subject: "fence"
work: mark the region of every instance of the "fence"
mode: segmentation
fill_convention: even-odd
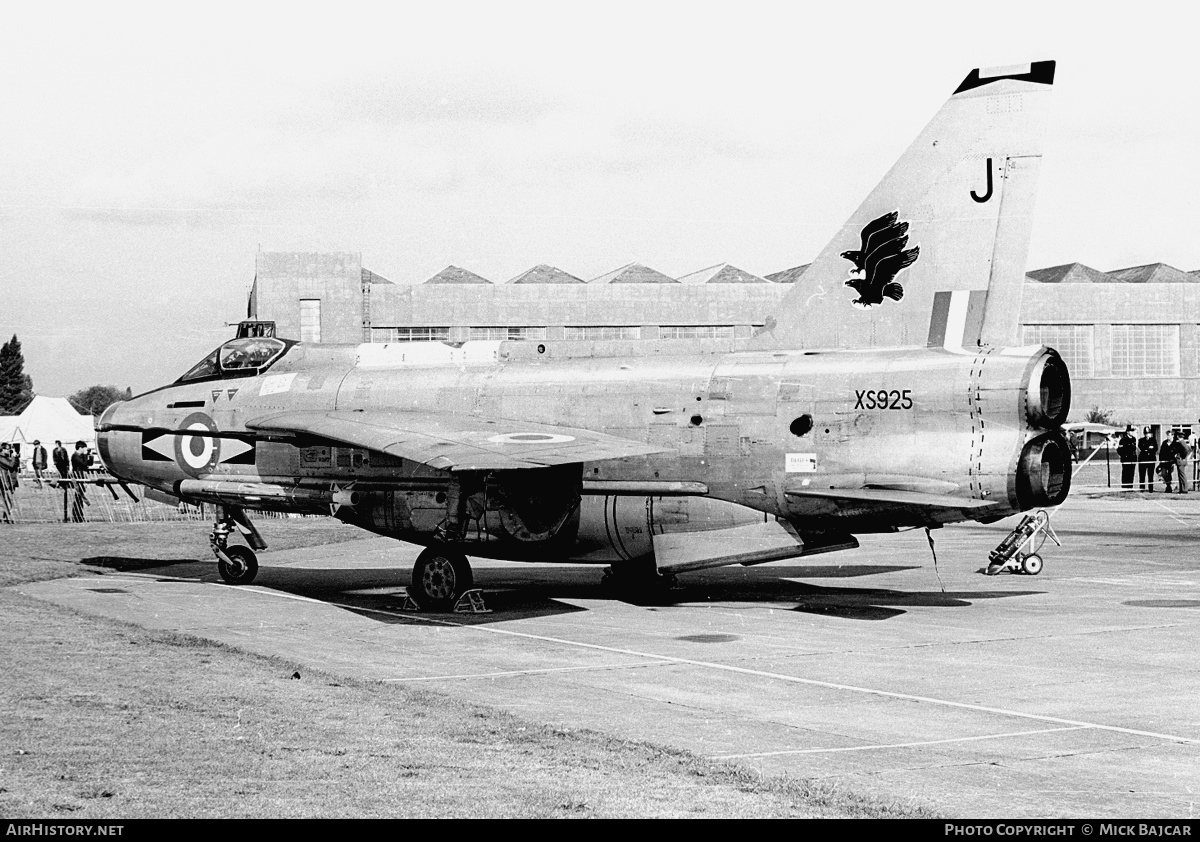
[[[137,484],[121,485],[108,474],[93,473],[82,483],[84,494],[77,508],[75,498],[78,481],[43,478],[40,488],[31,474],[21,476],[18,487],[7,493],[7,519],[13,523],[47,523],[72,521],[77,511],[85,522],[120,523],[139,523],[177,521],[214,521],[217,507],[213,504],[188,504],[155,500],[147,496],[146,488]],[[294,518],[322,517],[317,515],[256,511],[255,517]],[[4,501],[0,499],[0,516],[5,512]]]
[[[132,496],[119,486],[92,482],[85,483],[79,506],[75,505],[76,483],[43,479],[40,489],[31,475],[21,477],[19,486],[8,493],[8,518],[15,523],[38,523],[65,522],[75,519],[76,509],[84,521],[109,523],[205,520],[211,519],[211,512],[206,512],[203,507],[183,504],[173,505],[147,499],[141,486],[131,485]],[[0,513],[4,503],[0,500]]]
[[[1096,448],[1078,451],[1073,469],[1072,485],[1078,487],[1093,487],[1122,488],[1122,465],[1112,442],[1106,442]],[[1186,461],[1185,474],[1190,478],[1192,490],[1197,489],[1197,484],[1200,480],[1200,460],[1193,458]],[[1158,463],[1154,463],[1153,486],[1159,490],[1163,489],[1163,480],[1157,471]],[[1133,486],[1134,491],[1139,488],[1139,472],[1135,471]],[[1171,481],[1172,487],[1176,488],[1176,476],[1173,469]]]

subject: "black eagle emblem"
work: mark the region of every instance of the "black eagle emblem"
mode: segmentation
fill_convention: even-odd
[[[907,250],[909,222],[898,222],[898,212],[891,212],[881,216],[866,225],[861,232],[861,249],[842,252],[842,257],[853,262],[855,267],[845,285],[854,288],[860,296],[851,303],[864,308],[881,303],[885,297],[899,302],[904,295],[903,286],[894,280],[900,271],[914,263],[919,255],[919,245]]]

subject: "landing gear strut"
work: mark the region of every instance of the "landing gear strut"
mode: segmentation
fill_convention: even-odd
[[[443,544],[436,544],[427,548],[418,556],[412,572],[412,583],[408,593],[424,611],[451,611],[461,596],[473,587],[473,576],[469,563],[464,555]]]
[[[249,520],[242,508],[232,507],[218,507],[217,517],[210,535],[210,542],[218,563],[218,571],[225,582],[232,585],[247,585],[252,583],[258,573],[258,562],[254,549],[264,549],[267,543]],[[251,546],[227,546],[229,535],[236,528]]]

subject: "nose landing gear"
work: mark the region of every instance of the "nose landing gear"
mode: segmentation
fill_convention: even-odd
[[[217,517],[210,535],[210,543],[218,564],[218,572],[226,583],[233,585],[250,585],[258,573],[258,562],[255,550],[265,549],[267,544],[241,507],[218,507]],[[234,528],[243,535],[250,547],[238,545],[228,546],[228,539]]]

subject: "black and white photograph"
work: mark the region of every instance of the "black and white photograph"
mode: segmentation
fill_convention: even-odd
[[[0,820],[5,836],[150,836],[215,819],[792,819],[870,822],[926,836],[1188,836],[1200,834],[1200,235],[1198,9],[1185,4],[915,3],[463,2],[5,4],[0,13]]]

